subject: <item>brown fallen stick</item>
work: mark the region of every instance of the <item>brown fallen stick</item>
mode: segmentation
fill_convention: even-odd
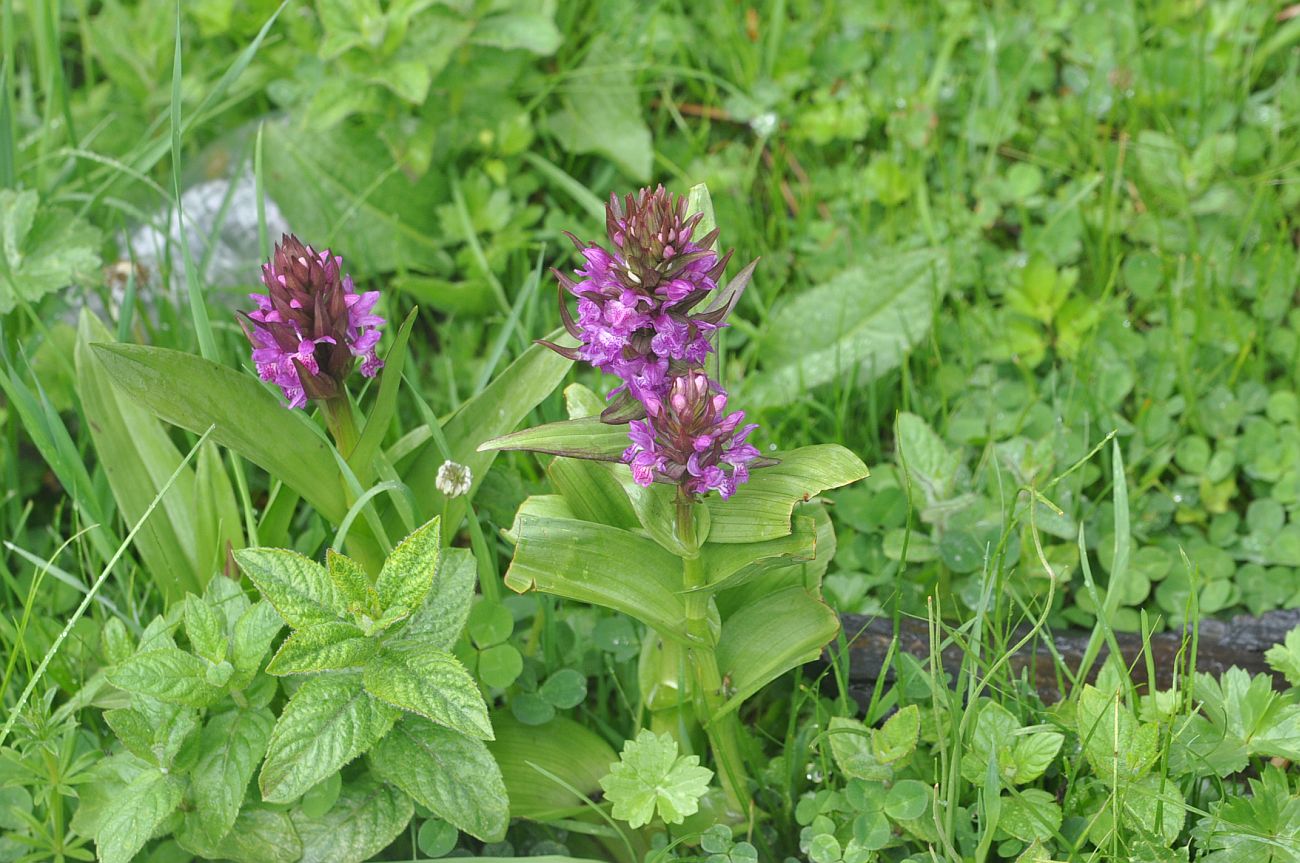
[[[1268,649],[1284,640],[1287,633],[1300,624],[1300,609],[1269,612],[1258,617],[1243,615],[1226,620],[1206,619],[1199,621],[1196,643],[1195,670],[1217,675],[1236,665],[1252,674],[1272,673],[1276,689],[1285,688],[1287,682],[1269,667],[1263,656]],[[849,639],[849,688],[860,701],[874,689],[894,635],[891,619],[847,614],[840,616],[845,636]],[[1009,659],[1010,678],[1018,679],[1025,670],[1046,703],[1059,700],[1056,658],[1045,642],[1045,636],[1038,636]],[[1191,650],[1190,633],[1179,630],[1157,633],[1149,638],[1157,688],[1169,689],[1176,669],[1186,668]],[[928,622],[906,617],[900,621],[897,651],[908,653],[926,663],[931,655]],[[1073,674],[1078,670],[1091,635],[1087,631],[1069,630],[1051,635],[1052,648]],[[1147,684],[1147,663],[1140,634],[1116,632],[1115,637],[1126,666],[1130,668],[1135,684]],[[955,679],[965,654],[961,647],[950,643],[941,653],[942,668]],[[1104,644],[1088,678],[1093,680],[1110,651]],[[1017,644],[1027,630],[1017,630],[1006,643]],[[982,666],[986,668],[993,658],[986,643]],[[894,679],[892,668],[886,672],[886,681]]]

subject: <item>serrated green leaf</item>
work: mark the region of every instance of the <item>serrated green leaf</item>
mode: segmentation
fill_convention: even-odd
[[[37,192],[29,190],[0,189],[0,314],[9,313],[20,300],[31,303],[78,280],[98,282],[100,233],[86,222],[64,209],[40,207]]]
[[[1300,626],[1287,633],[1284,643],[1273,646],[1265,653],[1265,658],[1269,665],[1276,671],[1283,674],[1288,682],[1293,686],[1300,686]]]
[[[363,614],[377,619],[382,612],[378,595],[361,565],[351,558],[328,548],[326,555],[326,566],[327,572],[348,612],[356,620]]]
[[[365,688],[368,693],[394,706],[416,713],[447,727],[478,738],[492,739],[492,731],[485,704],[474,680],[455,657],[437,647],[429,636],[411,636],[385,643],[380,653],[368,662],[363,673]]]
[[[1002,796],[998,828],[1015,838],[1027,842],[1035,840],[1047,841],[1059,831],[1063,818],[1062,811],[1051,793],[1041,789],[1031,788],[1016,793]]]
[[[190,774],[190,792],[199,818],[198,825],[208,843],[218,843],[229,833],[237,818],[249,783],[265,752],[275,719],[268,709],[227,711],[210,718],[199,736],[199,757]]]
[[[208,665],[202,660],[175,647],[163,647],[138,653],[111,671],[108,676],[111,683],[121,689],[155,698],[167,702],[194,707],[205,707],[223,695],[222,689],[209,683],[207,677]]]
[[[1041,777],[1055,759],[1064,741],[1064,735],[1050,731],[1036,731],[1016,739],[1012,754],[1015,770],[1012,780],[1017,785],[1029,783]]]
[[[330,448],[300,412],[288,410],[256,379],[189,353],[153,346],[116,344],[95,344],[90,347],[116,385],[138,403],[164,421],[200,434],[215,424],[211,439],[249,459],[299,493],[327,520],[337,525],[349,511]]]
[[[163,773],[156,769],[141,770],[116,796],[106,810],[95,837],[99,858],[102,863],[129,863],[145,844],[162,821],[174,812],[181,802],[184,784],[177,777]]]
[[[284,622],[296,629],[316,624],[339,621],[346,612],[345,604],[323,566],[300,554],[285,549],[251,548],[234,552],[235,558],[241,569],[257,587],[263,598],[270,602]]]
[[[232,650],[232,661],[241,680],[245,683],[260,669],[262,660],[284,623],[271,604],[263,600],[254,604],[241,615],[235,623]]]
[[[920,731],[920,708],[914,704],[902,708],[889,717],[872,735],[872,748],[875,755],[881,762],[893,764],[909,757],[916,749]]]
[[[389,731],[399,715],[398,711],[371,697],[365,692],[359,675],[323,675],[309,678],[294,694],[284,708],[269,741],[267,754],[258,782],[266,802],[289,802],[329,775],[363,754]]]
[[[738,403],[766,406],[788,404],[809,397],[809,389],[855,372],[858,385],[864,385],[898,366],[909,349],[929,333],[933,309],[948,287],[949,271],[947,253],[927,249],[889,254],[839,273],[826,283],[791,296],[768,321],[767,336],[762,342],[762,371],[744,380]],[[792,332],[818,333],[815,343],[779,336]]]
[[[386,612],[396,609],[403,618],[419,607],[431,588],[438,565],[441,547],[440,518],[436,517],[414,531],[401,542],[387,558],[375,583],[382,610]]]
[[[170,768],[175,757],[198,726],[198,714],[195,709],[150,698],[138,696],[132,699],[133,707],[105,711],[104,719],[129,751],[146,761],[159,767]]]
[[[422,635],[428,637],[433,645],[443,650],[450,650],[464,628],[470,611],[477,579],[477,565],[471,551],[461,548],[448,548],[442,551],[432,587],[425,597],[423,603],[405,622],[402,632],[407,636]]]
[[[1112,788],[1121,780],[1135,780],[1145,775],[1157,756],[1157,730],[1154,725],[1140,722],[1118,699],[1088,684],[1079,695],[1076,713],[1077,732],[1083,744],[1085,754],[1094,771]]]
[[[659,735],[645,728],[635,740],[626,742],[618,762],[612,765],[609,773],[600,783],[607,799],[613,803],[613,816],[637,828],[649,823],[656,813],[668,824],[677,824],[698,810],[699,800],[707,790],[714,772],[700,766],[697,755],[679,756],[677,743],[669,734]]]
[[[207,859],[229,860],[233,863],[296,863],[302,856],[302,845],[288,812],[249,806],[240,811],[233,826],[219,843],[208,844],[198,829],[198,812],[189,812],[176,838],[184,849]]]
[[[284,641],[266,669],[266,673],[278,676],[362,667],[378,650],[377,640],[367,636],[360,628],[352,624],[339,621],[311,625],[295,631]]]
[[[412,799],[398,789],[366,777],[345,786],[333,809],[320,818],[309,818],[296,809],[291,816],[303,846],[301,863],[361,863],[383,850],[402,832],[414,813]]]
[[[712,497],[705,499],[711,514],[709,543],[750,543],[771,540],[789,535],[792,531],[793,508],[796,504],[824,491],[843,486],[867,477],[870,471],[856,455],[839,445],[823,444],[773,454],[781,460],[778,464],[753,471],[749,480],[727,501]]]
[[[224,621],[217,613],[215,609],[204,600],[191,594],[185,600],[183,617],[186,634],[194,651],[210,662],[218,663],[226,659],[228,647]]]
[[[505,785],[499,767],[483,742],[437,725],[421,717],[407,714],[367,756],[377,777],[400,788],[436,815],[458,828],[488,843],[504,838],[509,821],[509,808]]]

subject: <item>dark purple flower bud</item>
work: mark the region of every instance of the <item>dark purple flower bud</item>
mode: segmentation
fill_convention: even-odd
[[[241,324],[253,347],[252,358],[262,379],[279,385],[291,408],[304,406],[309,399],[328,399],[338,395],[357,358],[361,359],[361,374],[372,378],[384,365],[375,352],[385,320],[372,312],[380,292],[357,293],[350,276],[342,272],[342,258],[303,244],[293,235],[284,235],[271,260],[262,266],[262,279],[268,294],[250,294],[258,309],[241,315]]]
[[[614,196],[606,207],[608,247],[574,241],[586,262],[573,279],[555,271],[561,287],[561,313],[567,330],[582,343],[575,350],[552,347],[572,359],[586,361],[598,369],[621,377],[625,384],[610,394],[645,403],[662,399],[667,378],[702,362],[713,349],[709,338],[721,325],[725,312],[691,313],[705,298],[713,294],[731,253],[719,257],[711,248],[717,238],[716,230],[697,240],[692,236],[701,216],[686,216],[687,198],[669,194],[661,186],[653,191],[647,188],[621,202]],[[577,320],[571,316],[564,295],[565,291],[577,298]]]
[[[748,480],[750,463],[759,458],[759,451],[746,440],[757,425],[740,426],[744,411],[726,412],[727,395],[701,371],[692,371],[672,379],[665,400],[647,405],[647,418],[630,422],[631,446],[624,452],[623,460],[630,465],[635,481],[645,487],[657,480],[681,485],[688,493],[701,495],[716,489],[725,500],[731,496],[739,485]]]

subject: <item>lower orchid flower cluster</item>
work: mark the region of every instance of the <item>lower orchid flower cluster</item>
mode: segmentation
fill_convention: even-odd
[[[623,380],[609,395],[633,402],[616,413],[631,416],[630,445],[623,455],[637,483],[647,487],[655,481],[674,483],[695,496],[717,491],[725,500],[746,480],[759,451],[746,441],[756,424],[741,425],[744,411],[726,412],[727,394],[703,369],[713,348],[708,338],[722,326],[730,304],[724,303],[698,314],[694,310],[705,300],[717,295],[718,279],[731,255],[712,252],[716,230],[697,241],[691,238],[701,216],[686,216],[686,198],[671,195],[660,187],[606,205],[609,247],[575,241],[586,262],[576,273],[578,281],[556,271],[560,285],[578,300],[578,319],[573,320],[561,295],[561,311],[567,330],[581,343],[577,349],[555,349]]]

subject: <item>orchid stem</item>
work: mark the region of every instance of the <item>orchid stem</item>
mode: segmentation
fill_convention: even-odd
[[[699,556],[695,527],[695,501],[686,491],[679,490],[676,509],[676,532],[684,547],[697,550],[694,555],[683,557],[683,579],[688,633],[691,638],[688,654],[698,720],[704,725],[721,784],[730,807],[741,817],[748,811],[748,779],[741,748],[741,731],[735,711],[718,718],[717,713],[725,701],[724,686],[717,661],[715,647],[717,639],[711,628],[708,614],[711,595],[702,561]]]
[[[359,436],[350,400],[344,393],[323,401],[323,413],[326,424],[337,449],[344,459],[349,459],[359,440]]]

